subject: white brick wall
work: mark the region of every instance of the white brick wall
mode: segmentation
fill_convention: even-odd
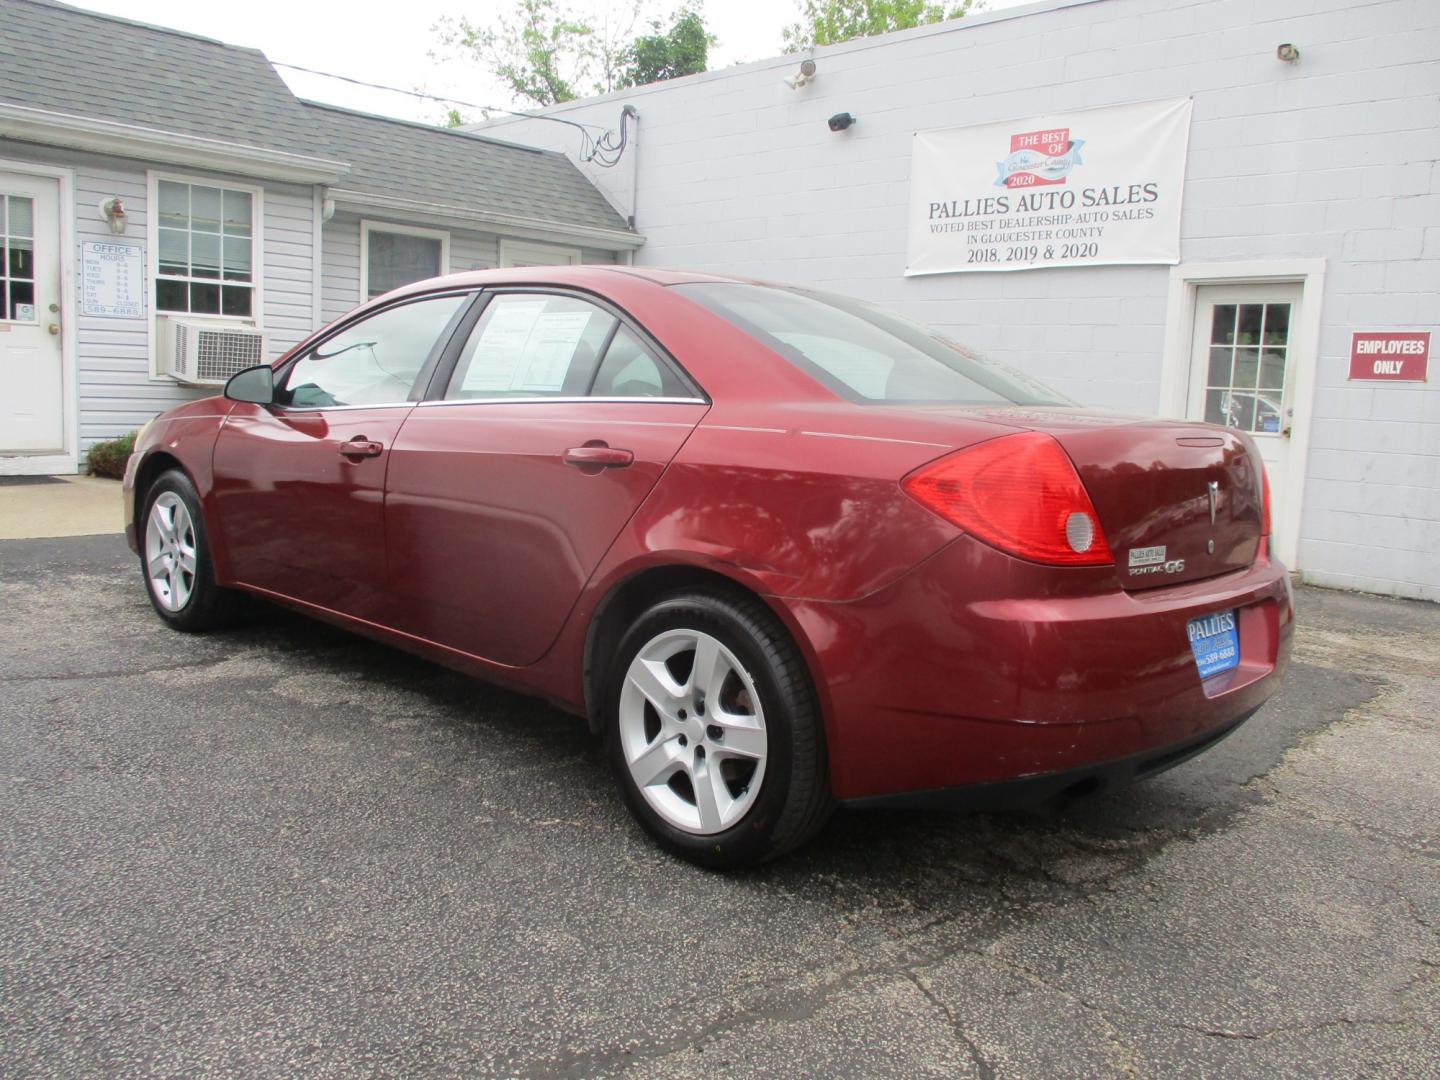
[[[1166,317],[1167,267],[1122,267],[903,278],[910,137],[914,130],[969,125],[1134,101],[1195,97],[1182,226],[1183,262],[1320,257],[1327,259],[1311,442],[1301,521],[1300,567],[1317,582],[1440,600],[1440,363],[1427,384],[1348,384],[1349,333],[1354,330],[1440,330],[1440,5],[1427,0],[1054,0],[1044,4],[819,50],[817,79],[799,92],[782,85],[797,60],[783,57],[561,107],[558,115],[614,126],[627,102],[640,110],[638,153],[609,171],[581,165],[648,239],[635,262],[735,272],[832,287],[894,306],[1035,373],[1085,403],[1136,411],[1157,410]],[[558,124],[514,119],[489,125],[498,135],[574,153],[573,132]],[[840,110],[855,113],[860,123],[841,136],[828,132],[824,119]],[[1297,65],[1280,64],[1273,52],[1284,41],[1301,49]]]

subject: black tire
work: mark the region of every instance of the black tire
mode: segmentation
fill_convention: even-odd
[[[239,593],[220,587],[215,583],[207,533],[198,494],[188,476],[177,469],[162,473],[146,492],[144,510],[136,524],[140,550],[140,561],[147,594],[157,615],[174,630],[192,633],[217,629],[233,624],[239,613],[242,599]],[[195,554],[195,573],[188,578],[191,585],[189,596],[177,610],[171,610],[157,593],[157,586],[152,580],[147,564],[149,523],[156,502],[167,493],[182,501],[189,516]]]
[[[803,844],[821,829],[834,806],[829,791],[825,735],[815,696],[802,656],[785,628],[763,603],[742,593],[707,589],[674,594],[649,607],[625,632],[608,666],[604,691],[607,752],[623,795],[634,817],[664,849],[695,863],[717,869],[739,868],[773,859]],[[646,801],[627,764],[621,736],[620,704],[628,670],[639,652],[659,635],[672,630],[700,631],[719,640],[746,669],[762,704],[767,747],[764,774],[749,810],[725,831],[704,835],[688,832],[668,822]]]

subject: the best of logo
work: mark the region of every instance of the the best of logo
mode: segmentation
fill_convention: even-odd
[[[998,177],[994,185],[1009,189],[1064,184],[1070,172],[1082,163],[1079,152],[1085,140],[1071,140],[1069,128],[1027,132],[1011,135],[1009,156],[997,163]]]

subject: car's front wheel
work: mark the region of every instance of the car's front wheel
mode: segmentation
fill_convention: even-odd
[[[158,615],[172,628],[190,633],[219,628],[233,621],[239,606],[239,595],[216,585],[199,497],[189,477],[178,470],[170,470],[159,476],[146,493],[141,559],[148,595]]]
[[[668,850],[709,867],[736,867],[770,859],[806,841],[822,826],[830,809],[824,735],[813,691],[799,650],[773,614],[759,600],[726,592],[696,591],[665,598],[641,615],[624,635],[610,669],[607,702],[608,741],[612,762],[627,803],[640,823]]]

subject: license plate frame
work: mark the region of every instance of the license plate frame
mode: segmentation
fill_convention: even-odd
[[[1234,670],[1240,661],[1238,610],[1231,608],[1187,620],[1186,632],[1199,676],[1203,680]]]

